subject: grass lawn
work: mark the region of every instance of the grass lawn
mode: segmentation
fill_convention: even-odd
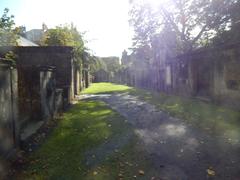
[[[118,149],[103,148],[95,152],[103,152],[100,155],[94,154],[94,150],[115,139],[117,140],[121,137],[125,137],[127,133],[132,132],[132,127],[125,121],[123,117],[113,111],[101,101],[81,101],[68,111],[64,115],[57,126],[52,133],[40,147],[39,149],[29,155],[27,162],[23,169],[15,175],[14,179],[21,179],[25,180],[32,179],[40,180],[53,179],[94,180],[113,180],[122,177],[125,179],[132,179],[136,174],[140,180],[142,178],[138,171],[143,169],[152,174],[157,173],[150,169],[148,163],[141,151],[136,145],[137,145],[136,137],[132,134],[131,138]],[[90,160],[96,158],[102,158],[102,160],[97,160],[89,166],[86,156],[90,156]],[[92,152],[92,154],[85,155],[88,152]],[[146,179],[147,175],[144,176]]]
[[[142,179],[150,179],[154,176],[159,177],[157,170],[152,167],[147,154],[142,150],[137,137],[133,134],[134,129],[125,119],[116,112],[110,109],[104,102],[98,101],[83,100],[71,108],[68,112],[64,113],[63,117],[59,122],[57,126],[41,146],[27,157],[27,161],[20,171],[16,173],[13,179],[32,180],[58,179],[89,180]],[[240,113],[233,110],[194,100],[158,93],[132,88],[127,86],[108,83],[95,83],[83,92],[87,94],[116,93],[122,92],[137,96],[141,99],[155,105],[160,109],[167,112],[173,116],[181,118],[191,125],[201,128],[207,132],[225,136],[233,141],[235,139],[239,139],[240,125]],[[115,147],[116,143],[119,147]]]
[[[85,89],[82,93],[85,94],[105,94],[112,93],[125,92],[129,92],[127,91],[134,89],[131,87],[127,87],[129,86],[115,84],[109,83],[94,83],[92,84],[91,84],[90,88]]]
[[[234,140],[238,140],[240,137],[240,112],[238,111],[208,103],[203,102],[198,100],[176,96],[170,96],[163,93],[158,93],[140,89],[132,88],[127,86],[108,83],[94,83],[85,91],[82,93],[90,93],[95,94],[104,93],[108,93],[111,88],[111,93],[118,92],[127,92],[132,95],[138,96],[142,100],[149,102],[151,104],[156,105],[159,109],[164,111],[175,117],[180,118],[184,120],[191,125],[195,126],[204,130],[209,133],[219,135],[223,135],[229,138],[234,144]]]

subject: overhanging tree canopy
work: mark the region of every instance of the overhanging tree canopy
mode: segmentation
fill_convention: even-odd
[[[217,32],[227,30],[230,26],[232,21],[230,13],[235,6],[237,2],[236,0],[169,0],[156,7],[151,6],[147,1],[141,1],[142,3],[136,0],[131,2],[132,6],[130,12],[130,22],[134,28],[135,34],[133,47],[138,48],[142,48],[148,46],[152,49],[154,39],[161,37],[167,42],[165,42],[168,46],[176,45],[176,49],[179,53],[188,52],[201,45],[206,44],[209,39],[214,36]],[[167,39],[170,39],[174,38],[171,45]]]

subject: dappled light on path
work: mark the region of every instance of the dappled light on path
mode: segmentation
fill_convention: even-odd
[[[136,97],[125,93],[120,94],[102,95],[100,94],[92,96],[85,95],[85,98],[87,98],[104,101],[112,108],[124,116],[133,127],[135,133],[139,139],[139,148],[144,150],[150,158],[153,165],[163,176],[163,178],[174,179],[178,178],[183,179],[188,179],[188,177],[193,177],[197,180],[201,180],[206,178],[209,167],[214,167],[217,179],[232,179],[228,177],[240,177],[240,167],[236,167],[236,164],[240,164],[239,149],[240,151],[239,134],[234,131],[219,132],[222,134],[215,134],[208,131],[204,131],[187,123],[183,120],[170,116],[169,114],[158,109],[155,106],[140,100]]]
[[[176,138],[180,138],[185,135],[186,131],[186,127],[182,125],[168,124],[163,124],[156,128],[152,129],[146,129],[148,128],[142,129],[135,129],[135,133],[140,137],[141,137],[142,141],[147,144],[156,144],[156,142],[165,143],[163,142],[165,141],[160,139],[172,138],[170,137]]]
[[[92,98],[101,97],[109,97],[112,95],[106,94],[84,94],[80,96],[75,97],[80,100]]]
[[[183,136],[181,135],[185,134],[186,130],[186,127],[182,125],[179,125],[170,124],[166,125],[165,127],[162,127],[166,129],[166,134],[170,136]]]

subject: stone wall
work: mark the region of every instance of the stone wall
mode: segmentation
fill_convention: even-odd
[[[15,67],[13,66],[11,61],[4,60],[0,59],[0,154],[5,154],[5,155],[9,153],[17,146],[19,139],[18,132],[19,134],[18,117],[17,100],[18,96],[17,89],[17,75]]]
[[[17,66],[20,72],[22,67],[23,68],[27,66],[32,66],[36,67],[43,66],[54,66],[56,69],[56,86],[57,88],[61,88],[63,89],[64,101],[68,105],[74,98],[73,65],[73,51],[72,53],[73,48],[71,47],[51,47],[47,46],[49,47],[21,47],[17,48],[17,53],[18,55]]]
[[[24,124],[29,121],[38,121],[44,119],[48,119],[56,113],[56,109],[62,110],[68,106],[74,98],[74,94],[79,94],[81,85],[88,86],[89,82],[85,81],[89,79],[88,73],[79,71],[75,66],[73,59],[73,48],[71,47],[55,46],[57,47],[49,46],[43,47],[0,47],[0,55],[4,55],[7,51],[13,51],[17,56],[16,63],[18,71],[19,103],[20,119],[20,123]],[[54,87],[52,91],[49,96],[49,86]],[[51,70],[49,71],[49,67],[55,67],[54,74]],[[54,92],[56,88],[58,92]],[[45,70],[47,66],[48,70]]]
[[[176,95],[197,98],[203,100],[230,107],[240,109],[240,44],[234,44],[230,45],[225,45],[220,47],[210,48],[202,48],[190,53],[177,56],[173,58],[168,53],[161,53],[156,59],[150,59],[148,63],[142,59],[137,59],[132,61],[133,65],[117,73],[118,78],[113,78],[115,82],[129,85],[141,88],[149,89]],[[161,52],[165,51],[159,50]]]
[[[13,141],[14,139],[19,140],[17,139],[25,140],[41,126],[44,120],[52,119],[58,112],[63,110],[66,106],[70,104],[74,97],[73,86],[74,88],[73,75],[73,55],[71,47],[0,47],[0,55],[2,56],[7,52],[11,50],[17,55],[16,64],[17,71],[14,71],[11,67],[5,63],[1,62],[1,72],[0,103],[0,131],[0,135],[5,138],[0,138],[1,150],[0,154],[4,155],[4,152],[8,152],[15,145]],[[13,101],[18,97],[17,95],[11,96],[14,93],[19,95],[18,102]],[[15,124],[4,123],[5,121],[13,122],[13,116]],[[19,112],[19,118],[15,118],[16,112]],[[19,138],[12,138],[14,133]],[[14,77],[17,73],[18,78]],[[5,147],[1,145],[5,143]],[[18,126],[14,127],[16,123]],[[56,69],[53,68],[55,65]]]
[[[213,87],[212,89],[215,101],[217,101],[221,103],[230,105],[235,107],[239,107],[240,109],[240,46],[230,48],[224,51],[220,54],[216,53],[217,58],[214,62],[213,83]]]
[[[21,74],[22,72],[21,70],[25,68],[34,68],[32,69],[42,66],[52,66],[56,67],[56,87],[59,88],[63,89],[64,101],[66,105],[71,103],[71,102],[74,98],[74,72],[73,53],[73,49],[72,47],[60,46],[43,46],[39,47],[1,47],[0,50],[0,55],[2,55],[9,51],[13,51],[17,56],[17,65],[18,73]]]
[[[11,152],[20,145],[22,141],[25,141],[32,135],[47,121],[52,119],[65,109],[74,100],[74,96],[80,93],[83,88],[88,87],[91,80],[88,66],[83,70],[76,67],[73,61],[73,47],[0,47],[0,57],[3,57],[6,52],[13,51],[17,56],[16,62],[4,60],[0,60],[0,180],[3,172],[7,172],[4,168],[7,161],[6,157],[10,157]]]
[[[173,89],[174,93],[181,95],[185,95],[199,98],[208,100],[219,104],[226,105],[236,108],[240,107],[240,53],[240,44],[236,44],[212,49],[202,49],[189,54],[182,55],[172,60],[171,64],[173,75]]]

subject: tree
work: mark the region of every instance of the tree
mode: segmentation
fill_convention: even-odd
[[[157,33],[157,30],[159,26],[158,20],[156,16],[156,13],[154,13],[152,8],[149,4],[145,3],[134,3],[129,13],[130,17],[129,23],[133,26],[135,34],[134,33],[133,44],[133,48],[140,48],[144,46],[149,45],[151,40],[152,36]]]
[[[240,1],[237,1],[229,10],[227,13],[230,18],[230,25],[228,29],[227,30],[219,31],[216,36],[212,40],[212,45],[217,46],[223,44],[228,44],[239,43],[240,41],[240,36],[239,32],[240,26]]]
[[[229,9],[235,5],[237,1],[235,0],[170,0],[166,3],[162,3],[158,8],[153,11],[151,5],[147,4],[140,4],[135,1],[131,2],[133,3],[132,8],[130,12],[131,20],[135,33],[135,37],[138,41],[136,42],[141,42],[141,46],[148,46],[152,49],[152,43],[154,38],[161,37],[157,34],[165,34],[167,38],[172,38],[165,32],[171,32],[174,36],[177,47],[178,53],[182,53],[191,51],[197,47],[205,43],[219,31],[222,31],[228,28],[230,21]],[[132,45],[137,48],[140,46],[135,44]],[[166,41],[167,45],[169,43]]]
[[[128,65],[130,63],[129,60],[128,54],[126,50],[125,49],[122,53],[121,62],[122,65]]]
[[[100,58],[102,62],[106,65],[106,70],[110,73],[115,73],[119,70],[120,66],[120,61],[119,57],[111,56],[107,57],[104,57]]]
[[[47,30],[44,35],[41,41],[43,43],[41,43],[42,45],[55,46],[83,46],[84,43],[80,34],[74,26],[70,26],[64,25],[66,26],[57,26],[56,28]]]
[[[17,45],[17,41],[18,37],[16,29],[14,27],[15,23],[14,22],[14,16],[12,15],[9,16],[8,14],[9,10],[8,8],[5,8],[2,17],[0,19],[0,46],[13,46]]]
[[[90,65],[90,69],[93,74],[101,70],[107,71],[107,67],[105,63],[101,60],[102,59],[96,56],[90,56],[89,61]]]
[[[86,54],[87,48],[86,48],[84,43],[83,36],[72,23],[71,25],[59,26],[53,29],[49,29],[45,32],[43,37],[41,40],[41,44],[46,46],[70,46],[74,47],[74,52],[76,66],[77,64],[80,69],[80,67],[85,62],[87,58]]]

